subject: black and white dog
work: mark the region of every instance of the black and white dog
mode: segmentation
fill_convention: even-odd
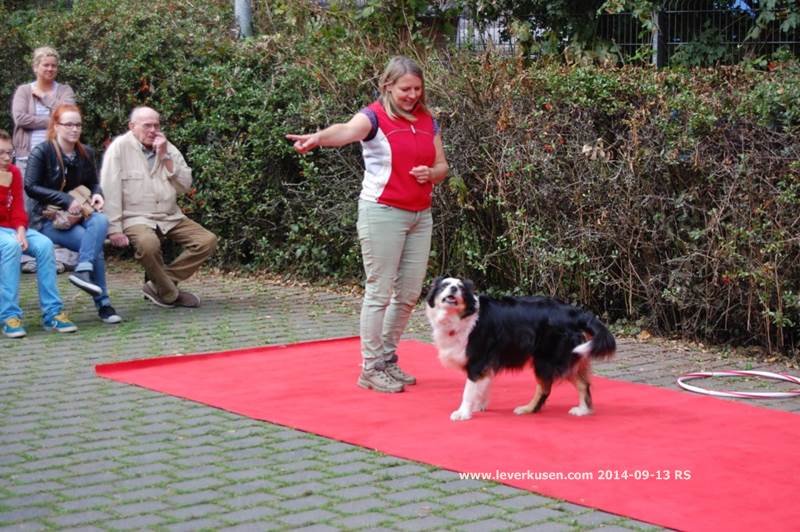
[[[475,295],[473,284],[467,280],[440,277],[435,280],[427,295],[426,315],[432,327],[433,341],[442,365],[467,371],[467,379],[460,407],[450,415],[452,420],[468,420],[473,412],[485,410],[488,406],[490,385],[495,374],[504,369],[520,369],[531,361],[538,385],[530,402],[513,410],[518,415],[538,412],[543,406],[556,379],[567,379],[575,385],[579,395],[579,404],[568,412],[574,416],[583,416],[592,413],[590,386],[590,359],[611,358],[617,346],[614,337],[597,317],[591,313],[553,298],[538,296],[493,298]]]

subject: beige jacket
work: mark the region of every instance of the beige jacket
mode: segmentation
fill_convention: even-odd
[[[49,122],[49,117],[37,116],[35,108],[35,98],[32,92],[32,83],[27,83],[19,86],[15,92],[12,102],[12,116],[14,121],[13,144],[18,158],[28,157],[31,150],[30,146],[32,130],[41,129],[47,129]],[[75,94],[69,85],[63,84],[57,84],[56,91],[42,102],[51,112],[59,105],[64,104],[75,104]]]
[[[177,193],[187,193],[191,188],[192,180],[192,171],[177,148],[169,142],[166,150],[173,162],[174,173],[168,172],[162,161],[157,161],[151,171],[141,145],[132,132],[128,132],[114,139],[105,152],[101,169],[101,183],[105,201],[104,212],[110,220],[108,234],[120,233],[130,226],[143,224],[166,233],[185,217],[177,203]]]

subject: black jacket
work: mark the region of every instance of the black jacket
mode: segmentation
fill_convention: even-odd
[[[64,164],[66,181],[62,192],[62,171],[58,161],[56,151],[51,142],[45,141],[36,146],[30,154],[24,178],[24,185],[25,191],[30,200],[28,207],[32,227],[40,227],[41,210],[48,205],[56,205],[66,210],[74,199],[67,192],[81,185],[85,186],[94,194],[103,194],[99,183],[94,150],[88,146],[84,145],[88,158],[82,158],[78,151],[78,156],[72,164],[64,157]]]

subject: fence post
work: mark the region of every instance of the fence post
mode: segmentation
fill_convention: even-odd
[[[652,32],[652,46],[653,50],[652,63],[658,68],[665,66],[666,60],[666,44],[664,38],[666,31],[665,25],[666,21],[665,13],[660,9],[658,10],[654,10],[652,16],[653,16],[654,28]]]
[[[245,38],[253,36],[252,27],[252,18],[250,0],[234,0],[234,14],[239,27],[239,36]]]

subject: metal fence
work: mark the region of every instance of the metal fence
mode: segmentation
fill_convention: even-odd
[[[654,30],[648,30],[643,22],[630,13],[600,15],[597,20],[596,35],[599,41],[610,43],[621,61],[638,60],[651,61],[661,67],[675,62],[734,63],[745,57],[764,55],[783,49],[800,57],[800,29],[782,31],[780,19],[767,24],[756,38],[747,38],[758,17],[758,11],[742,0],[719,1],[699,0],[666,1],[661,10],[653,13]],[[501,23],[490,24],[480,28],[468,18],[460,17],[455,40],[459,46],[483,49],[490,46],[508,51],[515,50],[515,43],[505,35]],[[534,38],[547,32],[541,29],[534,32]]]

